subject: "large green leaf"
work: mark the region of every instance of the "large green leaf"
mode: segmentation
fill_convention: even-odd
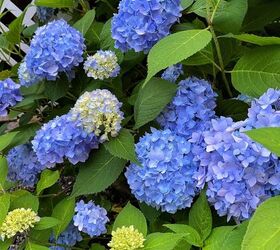
[[[240,30],[248,7],[247,0],[228,0],[230,1],[222,0],[197,0],[190,9],[189,11],[197,14],[205,18],[207,17],[207,3],[209,10],[211,18],[213,15],[213,25],[216,30],[225,33],[230,33],[228,32],[236,33]]]
[[[44,94],[48,97],[51,99],[49,100],[55,101],[64,96],[65,96],[69,88],[69,83],[68,79],[64,76],[53,82],[47,82],[46,85]]]
[[[268,128],[261,128],[248,131],[245,132],[249,137],[255,141],[260,143],[268,149],[279,156],[280,156],[280,128],[276,128],[270,127],[271,128],[266,127]]]
[[[135,228],[145,236],[146,236],[147,232],[147,224],[146,219],[142,212],[138,209],[129,203],[128,203],[119,214],[116,218],[114,223],[113,228],[114,232],[117,228],[119,228],[123,226],[129,226],[133,225],[134,227]]]
[[[153,233],[149,235],[148,234],[147,238],[144,243],[144,247],[143,250],[173,250],[179,242],[180,241],[185,237],[185,234],[165,233]]]
[[[49,248],[44,246],[33,243],[30,241],[28,241],[26,245],[26,246],[25,250],[49,250]]]
[[[35,4],[38,6],[41,6],[55,8],[73,8],[75,5],[75,0],[44,0],[35,0]]]
[[[9,145],[16,136],[19,133],[17,132],[11,132],[6,134],[5,134],[1,136],[0,137],[0,151],[1,151],[7,147],[8,145],[9,147]]]
[[[7,237],[4,241],[0,240],[0,249],[2,250],[6,250],[10,249],[10,245],[11,246],[13,242],[13,238],[9,238],[8,240]]]
[[[190,5],[193,5],[191,4],[195,1],[193,0],[182,0],[181,3],[181,5],[183,9],[187,9]]]
[[[231,73],[233,85],[239,91],[250,96],[258,96],[262,94],[269,88],[280,88],[280,46],[267,46],[253,49],[242,57],[237,63]]]
[[[224,244],[223,243],[227,238],[234,228],[234,226],[221,226],[223,227],[214,228],[211,234],[206,240],[204,245],[203,250],[213,250],[224,249],[222,248],[220,247]],[[239,248],[240,250],[240,245]],[[227,248],[223,248],[225,249]]]
[[[36,212],[38,211],[39,205],[39,201],[38,197],[35,196],[29,192],[24,190],[19,190],[17,191],[12,193],[11,196],[10,210],[13,210],[19,208],[24,208],[28,209],[29,208]]]
[[[192,56],[182,62],[185,65],[198,65],[211,64],[214,60],[213,54],[212,45],[210,42],[207,46]]]
[[[60,222],[61,221],[57,219],[52,217],[42,217],[39,222],[35,225],[34,230],[43,230],[51,228],[59,224]]]
[[[237,35],[229,34],[224,37],[229,37],[234,38],[241,41],[250,43],[262,46],[273,45],[280,45],[280,38],[278,37],[267,37],[259,36],[252,34],[243,34]]]
[[[50,187],[56,183],[59,178],[60,175],[58,169],[57,171],[53,171],[46,169],[41,174],[40,180],[39,181],[37,185],[36,192],[38,196],[44,189],[45,189]]]
[[[105,148],[113,155],[120,158],[131,161],[132,162],[137,163],[136,155],[135,153],[134,138],[132,134],[126,129],[122,129],[118,136],[115,138],[109,139],[111,140],[104,144]]]
[[[86,163],[80,166],[80,170],[78,175],[73,189],[72,196],[76,196],[88,194],[92,194],[100,192],[104,190],[112,184],[118,178],[122,171],[125,165],[126,161],[112,155],[102,146],[98,151],[94,153]]]
[[[280,245],[279,239],[280,237],[280,195],[275,197],[271,198],[263,203],[258,207],[249,223],[247,230],[242,243],[242,250],[261,250],[268,249],[266,250],[275,249],[279,249]]]
[[[6,179],[8,171],[8,163],[5,157],[1,156],[0,157],[0,190],[3,191],[4,186]]]
[[[80,31],[84,36],[85,36],[87,32],[91,26],[95,18],[95,9],[91,9],[93,10],[88,11],[84,16],[73,25],[73,27]]]
[[[189,225],[191,226],[198,231],[200,235],[202,240],[205,240],[211,232],[212,228],[212,216],[210,208],[206,198],[205,192],[202,192],[197,200],[193,205],[189,213]]]
[[[7,194],[4,194],[0,195],[0,226],[1,226],[9,210],[10,204],[10,195],[6,193]]]
[[[67,197],[61,201],[55,206],[53,210],[52,217],[53,217],[59,220],[61,222],[56,226],[54,228],[54,233],[56,237],[58,237],[60,233],[64,231],[65,230],[72,219],[74,214],[75,202],[75,200],[76,199]]]
[[[212,37],[210,32],[205,29],[201,30],[189,30],[176,33],[168,36],[158,42],[150,51],[148,57],[148,75],[146,79],[145,84],[156,74],[160,71],[189,57],[193,55],[202,49],[211,41]]]
[[[23,27],[22,23],[26,12],[26,10],[12,22],[9,25],[9,31],[5,34],[8,41],[14,44],[19,44],[21,39],[20,35],[22,31]]]
[[[174,232],[177,233],[187,234],[186,235],[184,238],[186,241],[192,245],[199,247],[203,247],[203,243],[199,234],[195,229],[188,225],[180,224],[165,224],[164,226],[168,228]]]
[[[177,87],[176,85],[170,82],[157,78],[152,78],[146,85],[145,87],[140,89],[134,108],[135,128],[138,128],[155,119],[169,102],[171,101],[176,91]]]

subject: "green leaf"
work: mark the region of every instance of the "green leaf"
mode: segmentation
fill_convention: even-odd
[[[187,234],[186,235],[184,238],[186,241],[192,245],[199,247],[203,247],[203,243],[199,234],[195,229],[188,225],[180,224],[166,224],[162,226],[164,226],[168,228],[174,232],[177,233]]]
[[[92,244],[90,250],[106,250],[105,247],[97,243],[93,243],[95,244]]]
[[[245,120],[247,117],[249,105],[243,101],[231,99],[226,99],[228,100],[222,100],[218,102],[218,105],[217,114],[223,116],[228,116],[232,117],[235,121],[238,121]]]
[[[249,43],[254,44],[261,46],[274,45],[280,45],[280,38],[278,37],[265,37],[259,36],[252,34],[243,34],[237,35],[229,34],[223,37],[225,37],[234,38],[241,41]]]
[[[144,203],[145,202],[139,204],[141,210],[145,216],[147,220],[151,223],[155,222],[158,217],[160,216],[161,212],[155,208],[147,205],[148,204]]]
[[[6,193],[7,194],[4,194],[0,195],[0,226],[1,226],[9,210],[10,204],[10,195]]]
[[[71,8],[75,7],[75,0],[44,0],[35,0],[35,4],[38,6],[41,6],[55,8]]]
[[[193,205],[190,210],[189,215],[189,225],[196,229],[200,235],[202,240],[204,240],[208,237],[211,232],[212,228],[212,216],[210,208],[206,198],[205,192],[202,192],[197,200]]]
[[[114,183],[121,173],[124,168],[126,161],[112,155],[107,151],[102,146],[98,151],[93,154],[87,162],[80,167],[80,170],[75,183],[71,196],[74,197],[81,195],[98,193],[104,190],[108,187],[113,183]]]
[[[40,180],[39,181],[37,185],[36,192],[37,196],[38,195],[45,189],[50,187],[56,183],[59,178],[60,175],[58,169],[57,171],[53,171],[46,169],[41,174]]]
[[[91,9],[93,10],[90,10],[79,20],[73,25],[73,27],[80,31],[84,36],[85,36],[87,32],[91,26],[94,21],[95,17],[95,9]]]
[[[203,248],[201,249],[206,250],[214,250],[223,249],[221,247],[223,243],[224,242],[235,227],[233,226],[221,226],[223,227],[214,228],[211,234],[206,240]],[[240,250],[240,247],[239,248]]]
[[[186,9],[193,4],[194,0],[182,0],[181,3],[182,8],[185,10]]]
[[[235,88],[242,93],[246,94],[250,96],[258,96],[262,94],[269,88],[274,88],[276,89],[280,87],[280,63],[279,59],[280,55],[280,46],[267,46],[253,49],[248,53],[243,56],[237,63],[231,73],[232,81]]]
[[[25,250],[49,250],[49,248],[44,246],[33,243],[30,241],[28,241],[26,245],[26,246]]]
[[[1,136],[0,137],[0,151],[1,151],[7,147],[8,145],[9,147],[9,145],[18,133],[19,132],[12,132],[5,134]]]
[[[242,244],[242,250],[261,250],[268,249],[266,250],[275,249],[279,249],[280,225],[280,196],[276,196],[267,200],[258,207],[250,221],[245,235]]]
[[[131,134],[128,129],[122,129],[117,137],[111,139],[107,142],[104,145],[107,151],[108,151],[113,155],[120,158],[136,163],[138,162],[136,158],[134,142],[134,138]]]
[[[3,250],[7,250],[11,248],[9,248],[12,244],[14,239],[12,238],[7,239],[6,237],[5,241],[0,240],[0,249]]]
[[[52,217],[53,217],[59,220],[61,222],[56,226],[54,228],[54,233],[57,238],[61,232],[62,233],[66,228],[71,221],[73,217],[74,213],[75,204],[75,200],[74,198],[70,199],[69,196],[61,201],[55,206],[53,210]]]
[[[47,82],[46,85],[45,92],[44,92],[46,96],[50,98],[53,101],[55,101],[64,96],[65,96],[69,88],[69,83],[68,79],[64,76],[53,82]]]
[[[170,103],[177,89],[177,85],[159,78],[152,78],[146,85],[146,86],[139,91],[137,99],[135,105],[134,109],[135,127],[136,129],[155,119],[160,113],[168,103]]]
[[[9,24],[9,31],[6,33],[5,34],[8,41],[14,44],[19,44],[21,39],[20,35],[22,31],[23,27],[22,23],[26,12],[26,10],[24,10],[22,14],[15,19],[14,21]]]
[[[11,199],[10,210],[13,210],[17,208],[29,208],[33,210],[35,212],[37,212],[39,207],[39,201],[37,197],[33,195],[29,192],[24,190],[18,190],[20,191],[13,192],[11,195]]]
[[[113,231],[114,231],[118,228],[122,227],[123,226],[129,226],[133,225],[134,227],[135,228],[145,236],[147,235],[147,224],[146,219],[142,212],[138,209],[129,203],[128,203],[119,214],[116,218],[113,227]]]
[[[58,218],[48,217],[42,217],[39,222],[35,225],[34,230],[43,230],[47,229],[52,228],[60,223],[60,220],[56,219]]]
[[[249,7],[248,12],[244,20],[242,30],[245,31],[252,31],[263,30],[264,26],[269,23],[280,17],[280,9],[279,0],[271,0],[267,1],[259,0],[257,1],[249,1],[249,3],[252,2],[252,3]]]
[[[1,156],[0,157],[0,189],[2,192],[5,183],[8,171],[8,163],[5,157]]]
[[[245,132],[251,139],[259,143],[260,143],[272,152],[279,156],[280,156],[280,128],[276,127],[268,127],[264,128],[261,128],[248,131]]]
[[[24,37],[29,38],[31,38],[37,29],[39,25],[36,23],[32,25],[27,27],[27,28],[24,29],[22,33],[23,33]]]
[[[209,5],[208,5],[210,13],[209,16],[212,17],[213,15],[213,20],[212,22],[215,30],[225,33],[230,33],[228,32],[237,33],[241,29],[242,23],[246,14],[248,7],[247,0],[232,0],[228,1],[222,0],[197,0],[190,9],[189,12],[193,12],[205,18],[207,17],[207,1]]]
[[[148,235],[146,240],[144,242],[144,249],[142,250],[173,250],[179,242],[180,241],[185,237],[185,234],[165,233],[153,233],[149,235]]]
[[[189,57],[193,55],[205,47],[211,41],[212,37],[211,33],[205,29],[201,30],[189,30],[176,33],[168,36],[159,41],[150,51],[148,57],[148,75],[144,85],[156,74],[160,71]]]
[[[195,65],[193,66],[200,65],[211,64],[214,60],[213,54],[212,45],[210,42],[206,47],[199,51],[195,54],[182,62],[185,65]]]

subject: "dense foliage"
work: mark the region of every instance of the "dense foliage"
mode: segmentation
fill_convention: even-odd
[[[0,54],[17,58],[19,63],[10,67],[4,60],[0,64],[0,249],[53,250],[85,249],[96,250],[185,250],[192,249],[215,250],[252,250],[279,249],[280,225],[280,96],[280,1],[274,0],[35,0],[37,11],[35,24],[28,27],[22,25],[26,12],[9,24],[9,30],[0,35]],[[25,56],[19,45],[23,42],[31,46]]]

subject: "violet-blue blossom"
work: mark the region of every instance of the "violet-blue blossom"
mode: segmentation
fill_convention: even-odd
[[[44,78],[53,81],[58,78],[59,74],[63,72],[67,74],[69,78],[73,77],[73,69],[83,61],[83,53],[85,48],[84,39],[81,33],[67,24],[67,22],[62,19],[53,21],[37,29],[35,35],[31,41],[30,49],[26,56],[26,65],[31,75],[35,75],[40,78]]]
[[[88,133],[83,129],[81,124],[79,120],[73,121],[70,116],[67,114],[60,117],[56,117],[56,118],[43,125],[41,129],[37,132],[32,142],[34,150],[40,162],[48,167],[53,167],[57,163],[63,163],[64,159],[68,159],[72,164],[76,164],[79,162],[84,162],[88,159],[90,151],[93,149],[98,148],[98,140],[94,133]]]
[[[11,181],[18,182],[22,185],[26,187],[32,187],[36,184],[38,180],[38,176],[46,167],[39,162],[35,153],[32,149],[32,144],[24,144],[11,149],[7,154],[8,168],[8,179]]]
[[[131,191],[138,200],[158,209],[171,213],[175,213],[177,210],[186,208],[191,206],[194,197],[199,190],[197,187],[197,182],[194,176],[198,165],[193,160],[193,156],[191,152],[191,144],[183,137],[176,135],[173,131],[167,130],[160,130],[152,129],[152,132],[142,137],[136,145],[136,152],[141,166],[132,163],[127,169],[125,174]]]
[[[170,29],[173,24],[178,21],[181,16],[181,12],[182,8],[180,4],[181,0],[121,0],[117,14],[115,14],[112,20],[112,36],[115,41],[115,47],[125,52],[131,49],[135,50],[136,52],[143,51],[147,53],[155,43],[170,33]]]
[[[7,79],[0,81],[0,116],[5,116],[8,114],[8,110],[9,108],[14,106],[23,99],[19,89],[20,87],[20,85],[15,83],[12,79],[8,78]]]
[[[175,83],[180,76],[181,75],[183,74],[183,65],[181,64],[177,64],[173,65],[169,67],[162,73],[161,78],[168,81]]]
[[[18,77],[21,85],[27,87],[31,86],[35,84],[36,84],[42,80],[41,78],[37,77],[37,75],[32,74],[28,69],[25,61],[23,61],[20,65],[18,71]]]
[[[55,9],[53,8],[37,6],[36,10],[36,14],[39,20],[40,21],[44,23],[50,20],[54,15]]]
[[[75,210],[75,214],[73,218],[75,227],[78,227],[79,231],[86,233],[92,237],[96,236],[100,236],[102,234],[106,233],[106,223],[109,222],[109,218],[107,216],[107,211],[103,208],[98,205],[96,205],[91,201],[90,200],[87,204],[82,200],[77,203],[76,204]]]
[[[160,115],[157,120],[163,129],[169,129],[175,133],[182,136],[190,137],[193,132],[205,130],[207,125],[211,119],[215,117],[215,113],[214,109],[216,106],[216,98],[217,94],[213,90],[209,82],[195,77],[191,77],[184,80],[180,82],[177,91],[176,95],[171,102]]]

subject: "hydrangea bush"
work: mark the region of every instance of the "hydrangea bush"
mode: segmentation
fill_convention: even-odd
[[[23,21],[28,10],[9,25],[9,30],[1,34],[1,52],[0,97],[0,250],[24,249],[29,250],[188,250],[192,249],[213,250],[256,250],[279,249],[280,205],[280,46],[280,3],[276,1],[252,0],[237,1],[183,0],[115,0],[109,1],[71,0],[36,0],[31,3],[37,10],[33,26],[25,27]],[[24,55],[19,48],[24,41],[30,47]],[[19,61],[15,66],[6,64],[11,56]]]

